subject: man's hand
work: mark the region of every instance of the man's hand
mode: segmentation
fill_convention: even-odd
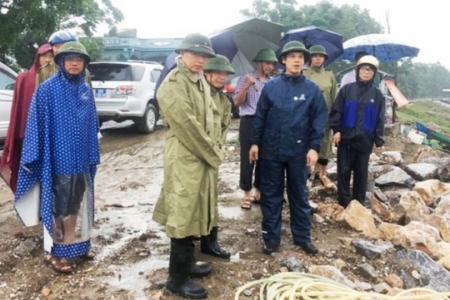
[[[253,85],[254,85],[256,81],[254,77],[253,76],[248,74],[245,79],[245,83],[244,84],[247,89],[248,89]]]
[[[250,163],[256,162],[258,160],[259,154],[259,149],[258,145],[252,145],[249,153],[249,157]]]
[[[310,167],[315,166],[317,162],[318,158],[318,153],[314,149],[310,149],[308,153],[307,154],[307,166]]]
[[[332,140],[334,145],[339,146],[339,143],[341,139],[341,134],[342,133],[338,132],[334,134]]]
[[[376,151],[380,153],[383,153],[385,150],[385,146],[384,145],[380,147],[376,147]]]

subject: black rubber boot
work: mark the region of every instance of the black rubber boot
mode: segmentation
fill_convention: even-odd
[[[205,254],[207,254],[218,257],[227,259],[231,256],[229,252],[221,248],[221,247],[218,243],[217,234],[218,236],[218,229],[217,227],[213,227],[209,235],[201,237],[201,252]]]
[[[212,269],[210,265],[206,264],[197,265],[195,261],[191,264],[190,273],[190,275],[193,279],[194,278],[204,277],[210,275],[212,271]]]
[[[169,278],[166,284],[167,289],[171,292],[189,299],[202,299],[207,297],[208,293],[203,287],[191,280],[190,275],[192,264],[195,260],[194,255],[194,247],[176,244],[176,243],[171,242],[171,248],[169,266]]]

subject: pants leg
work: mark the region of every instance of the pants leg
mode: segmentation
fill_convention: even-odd
[[[344,207],[348,206],[352,199],[352,195],[350,189],[350,179],[353,166],[354,155],[355,155],[353,148],[348,145],[339,145],[337,153],[337,160],[338,192],[338,200],[340,205]]]
[[[252,188],[252,180],[253,172],[255,165],[254,163],[250,163],[249,158],[249,153],[251,145],[249,141],[253,127],[254,117],[245,117],[245,116],[240,119],[239,133],[240,151],[240,188],[245,191],[250,191]],[[255,182],[256,180],[256,174],[255,176]],[[259,175],[258,180],[259,182]]]
[[[370,153],[365,153],[358,151],[354,151],[355,153],[354,173],[353,180],[353,199],[357,199],[361,204],[364,204],[366,195],[367,184],[368,178],[368,168]]]
[[[311,242],[311,237],[310,233],[311,227],[311,208],[308,200],[307,177],[307,168],[305,160],[292,160],[287,163],[287,192],[289,200],[290,212],[290,224],[294,242],[303,243]]]
[[[262,213],[262,224],[263,238],[266,244],[276,245],[280,243],[281,237],[281,227],[283,199],[284,177],[285,163],[265,159],[261,159],[261,200],[260,205]]]

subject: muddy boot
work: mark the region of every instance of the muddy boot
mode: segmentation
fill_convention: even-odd
[[[218,257],[227,259],[231,256],[229,252],[221,248],[217,241],[218,229],[217,227],[213,227],[209,235],[205,236],[202,236],[201,241],[201,252],[205,254],[207,254]]]
[[[169,278],[166,284],[166,287],[170,292],[175,293],[183,297],[191,299],[202,299],[207,297],[208,293],[203,287],[191,280],[190,275],[192,264],[195,260],[194,255],[194,247],[190,246],[181,245],[171,242],[171,248],[169,266]]]

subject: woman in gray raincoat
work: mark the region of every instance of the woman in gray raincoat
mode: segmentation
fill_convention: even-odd
[[[177,60],[177,67],[168,74],[159,88],[157,96],[159,104],[167,130],[164,154],[164,180],[161,194],[157,202],[153,215],[153,220],[165,226],[167,236],[171,238],[171,243],[169,267],[169,276],[166,286],[172,292],[188,298],[199,299],[207,297],[207,291],[201,286],[191,281],[190,277],[195,269],[194,264],[195,260],[194,253],[193,235],[208,236],[217,220],[217,213],[215,197],[217,190],[216,180],[217,170],[223,158],[221,138],[221,118],[218,110],[211,96],[211,90],[203,75],[203,69],[210,58],[215,56],[210,40],[201,34],[192,34],[187,36],[176,50],[181,55]]]

